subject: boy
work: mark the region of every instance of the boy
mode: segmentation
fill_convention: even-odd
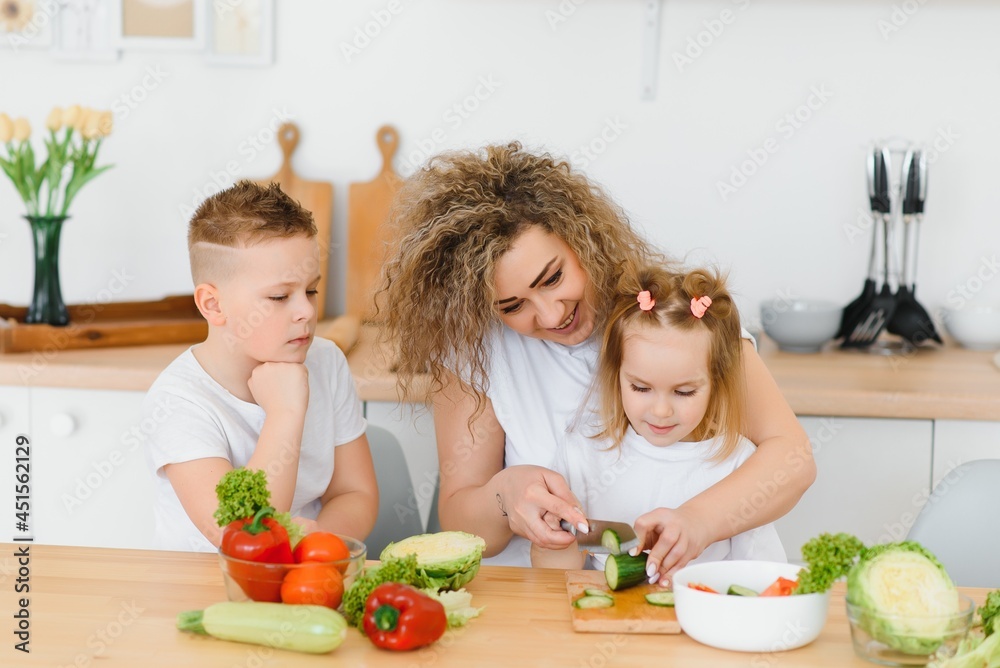
[[[373,528],[378,512],[377,483],[365,433],[366,425],[345,356],[331,341],[313,338],[317,319],[316,300],[320,262],[313,217],[273,184],[266,188],[245,180],[205,200],[190,221],[188,240],[195,302],[210,326],[206,340],[186,350],[161,373],[143,401],[143,418],[160,417],[146,453],[156,476],[155,539],[161,549],[215,551],[222,536],[213,516],[217,503],[214,487],[226,472],[239,466],[266,471],[273,506],[280,512],[290,512],[307,532],[320,529],[364,539]]]

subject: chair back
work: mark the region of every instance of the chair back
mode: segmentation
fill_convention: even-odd
[[[369,424],[366,433],[373,460],[379,491],[379,513],[375,527],[365,540],[368,559],[378,559],[381,552],[390,543],[424,532],[416,497],[403,450],[397,438],[386,429]]]
[[[949,472],[936,486],[908,534],[907,539],[919,542],[939,559],[957,586],[1000,588],[1000,532],[996,531],[993,514],[1000,506],[1000,459],[986,459],[966,462]]]

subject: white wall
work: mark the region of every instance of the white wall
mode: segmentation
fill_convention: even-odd
[[[849,301],[863,284],[869,236],[847,233],[867,207],[864,174],[865,149],[873,138],[898,137],[929,142],[949,133],[933,163],[920,257],[918,296],[931,309],[944,304],[957,288],[995,271],[985,262],[1000,248],[1000,225],[996,224],[1000,87],[1000,44],[996,39],[1000,5],[982,0],[942,2],[740,0],[708,2],[665,0],[656,101],[639,100],[641,0],[475,0],[397,0],[402,11],[349,63],[340,47],[390,2],[280,1],[275,65],[266,69],[208,67],[197,54],[130,52],[111,64],[58,62],[43,51],[0,50],[0,110],[42,123],[50,106],[77,103],[120,110],[103,157],[117,166],[82,191],[65,232],[62,268],[65,298],[72,303],[94,300],[119,271],[132,277],[117,299],[150,299],[189,291],[183,210],[201,199],[234,160],[243,176],[264,177],[276,171],[280,155],[275,143],[256,153],[245,141],[265,129],[278,112],[289,114],[303,130],[295,168],[305,177],[335,183],[334,242],[344,243],[347,183],[372,179],[380,166],[373,133],[385,121],[396,125],[403,138],[397,168],[408,173],[429,143],[432,151],[514,139],[568,156],[611,191],[652,238],[680,257],[714,261],[730,269],[746,315],[753,319],[758,302],[779,292]],[[0,183],[0,302],[26,304],[31,282],[30,241],[13,188]],[[723,201],[717,185],[771,137],[778,149],[745,185]],[[814,88],[830,94],[795,132],[777,128],[780,121],[808,101]],[[343,308],[343,249],[335,250],[329,307],[334,314]],[[499,83],[461,123],[451,107],[476,93],[482,79]],[[577,151],[598,139],[610,121],[624,129],[591,161]],[[673,58],[702,33],[703,54],[681,69]],[[986,280],[977,298],[1000,304],[1000,281]],[[731,22],[711,41],[706,24],[731,11]],[[132,109],[122,103],[122,95],[145,98]],[[445,140],[431,140],[439,127]]]

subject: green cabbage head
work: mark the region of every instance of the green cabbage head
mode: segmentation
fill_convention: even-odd
[[[949,631],[950,621],[947,617],[959,614],[960,608],[959,595],[946,571],[936,557],[915,541],[875,545],[863,552],[860,559],[849,572],[847,583],[847,601],[865,610],[858,624],[875,639],[898,651],[908,654],[925,655],[934,652],[942,643]]]
[[[412,553],[416,556],[418,573],[427,587],[450,590],[457,590],[472,580],[478,572],[485,547],[485,540],[479,536],[459,531],[447,531],[437,533],[412,536],[401,541],[389,544],[381,553],[380,560],[400,558]]]

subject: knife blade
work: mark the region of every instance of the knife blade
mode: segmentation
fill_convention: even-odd
[[[589,519],[587,521],[589,529],[588,533],[579,532],[576,527],[565,520],[561,521],[560,525],[562,529],[576,536],[578,547],[581,551],[586,551],[601,554],[615,554],[604,540],[605,532],[614,532],[619,542],[619,553],[626,553],[633,548],[638,545],[638,539],[632,526],[622,522],[618,522]]]

